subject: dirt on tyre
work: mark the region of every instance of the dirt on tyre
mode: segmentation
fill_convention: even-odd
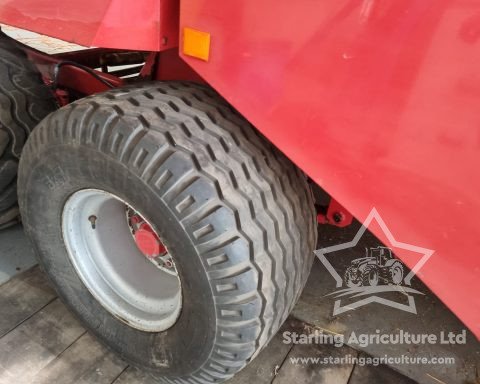
[[[17,190],[16,186],[18,162],[26,139],[32,130],[44,117],[57,108],[52,93],[43,82],[38,71],[15,42],[0,32],[0,230],[19,222],[19,213],[17,203]]]
[[[120,89],[80,100],[50,115],[32,134],[21,160],[19,178],[21,211],[26,231],[33,242],[42,264],[61,297],[97,337],[128,361],[146,370],[162,382],[199,383],[219,382],[229,378],[246,365],[274,335],[285,320],[300,295],[313,262],[316,239],[316,222],[312,196],[305,176],[210,88],[190,83],[160,82],[133,88]],[[105,299],[95,279],[97,272],[87,264],[103,261],[104,277],[111,278],[123,293],[111,303],[114,292]],[[154,263],[145,248],[156,239],[175,266],[173,277],[166,278],[164,268]],[[99,254],[94,260],[77,256],[79,247],[88,255]],[[138,241],[136,230],[143,230],[148,242]],[[109,250],[121,253],[120,259],[110,258]],[[131,257],[124,251],[131,248]]]

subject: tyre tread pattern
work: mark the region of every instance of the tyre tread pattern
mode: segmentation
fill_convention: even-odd
[[[184,227],[195,245],[209,279],[217,312],[216,339],[208,360],[193,373],[182,378],[158,377],[166,383],[208,383],[222,381],[231,377],[257,355],[278,330],[297,301],[305,283],[314,257],[313,251],[316,244],[316,228],[312,194],[304,174],[260,134],[225,101],[209,87],[187,82],[156,82],[129,88],[118,89],[80,100],[49,116],[32,135],[22,161],[32,165],[41,154],[42,143],[72,142],[96,148],[120,161],[136,173],[161,196]],[[94,113],[96,117],[95,124],[86,124]],[[222,228],[215,227],[217,222],[222,222]]]
[[[0,32],[0,229],[6,228],[18,222],[19,218],[16,194],[16,179],[19,158],[26,139],[34,127],[49,113],[57,108],[52,94],[48,88],[43,82],[40,75],[34,66],[28,59],[26,55],[17,45],[14,41]]]

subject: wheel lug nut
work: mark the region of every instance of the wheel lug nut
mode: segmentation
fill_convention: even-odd
[[[341,223],[339,222],[343,221],[343,215],[341,213],[337,212],[336,211],[333,215],[333,219],[335,223]]]

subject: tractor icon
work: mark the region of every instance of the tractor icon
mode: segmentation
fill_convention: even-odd
[[[400,285],[404,277],[404,268],[402,262],[395,258],[390,248],[380,246],[378,247],[366,248],[366,257],[354,259],[346,270],[344,276],[344,281],[348,287],[372,286],[376,286],[383,283],[385,285],[389,284]]]

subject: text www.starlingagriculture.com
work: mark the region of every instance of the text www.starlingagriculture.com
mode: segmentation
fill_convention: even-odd
[[[330,356],[322,357],[290,357],[290,363],[298,365],[308,365],[312,364],[329,365],[333,365],[352,364],[362,366],[370,365],[375,366],[381,365],[420,364],[455,364],[455,358],[451,357],[418,357],[401,355],[403,356],[389,356],[377,357],[345,355],[341,357]]]

